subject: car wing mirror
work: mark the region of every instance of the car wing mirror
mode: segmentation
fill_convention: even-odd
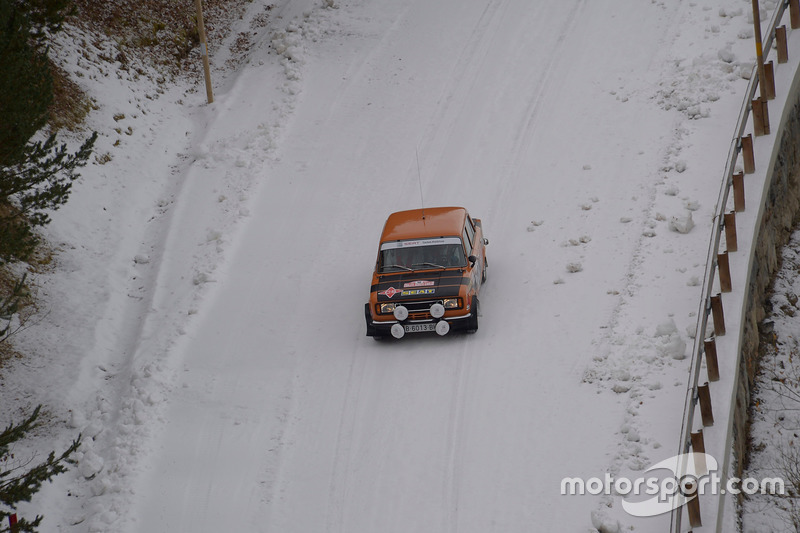
[[[477,262],[477,257],[474,255],[470,255],[468,258],[468,259],[470,263],[471,267],[474,267],[476,262]]]

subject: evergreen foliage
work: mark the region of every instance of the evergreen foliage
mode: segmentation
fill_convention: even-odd
[[[58,208],[67,201],[72,183],[78,176],[77,170],[88,162],[97,134],[93,133],[75,153],[69,153],[65,144],[57,145],[55,133],[43,141],[31,142],[32,138],[47,125],[53,99],[53,81],[48,53],[48,37],[58,30],[71,9],[72,0],[0,0],[0,125],[0,262],[27,259],[38,242],[32,228],[47,224],[50,220],[47,212]],[[51,452],[44,461],[36,462],[36,456],[22,457],[14,451],[14,446],[36,427],[40,412],[41,406],[19,424],[10,423],[0,434],[0,533],[11,531],[8,519],[16,510],[19,502],[29,502],[45,482],[66,471],[81,443],[80,435],[62,454]],[[12,318],[17,311],[24,292],[25,275],[14,286],[10,294],[0,299],[0,343],[8,338]],[[43,517],[39,514],[31,520],[19,517],[13,533],[35,533]]]
[[[53,83],[46,43],[48,32],[57,31],[71,7],[71,0],[0,0],[0,80],[0,262],[28,259],[38,241],[33,229],[50,221],[47,211],[56,209],[67,201],[72,183],[78,176],[77,169],[86,165],[98,134],[92,134],[75,153],[68,153],[65,144],[58,145],[54,133],[44,141],[31,143],[30,139],[46,126],[49,116],[48,110],[53,102]]]
[[[0,297],[0,343],[4,342],[13,332],[11,329],[13,316],[18,312],[20,300],[25,296],[25,280],[27,275],[25,274],[22,278],[15,283],[9,295],[5,297]]]
[[[12,531],[7,525],[9,516],[15,513],[19,502],[29,502],[34,494],[38,492],[44,482],[67,470],[67,465],[75,462],[71,457],[77,450],[82,442],[79,435],[63,453],[57,456],[52,451],[45,460],[32,466],[35,457],[18,458],[14,452],[13,445],[21,440],[35,427],[42,406],[38,406],[30,416],[19,424],[10,424],[0,434],[0,533]],[[31,521],[20,517],[16,526],[15,533],[35,533],[43,517],[39,514]]]
[[[93,133],[75,153],[69,153],[65,144],[58,145],[54,133],[44,141],[30,143],[33,136],[47,125],[50,107],[53,102],[53,81],[48,56],[47,42],[50,33],[58,30],[68,12],[72,0],[0,0],[0,135],[0,262],[27,259],[37,242],[32,228],[49,223],[48,210],[56,209],[66,202],[78,169],[86,164],[97,136]],[[36,456],[20,457],[13,447],[36,427],[41,407],[19,424],[10,423],[0,434],[0,533],[10,531],[7,518],[16,512],[18,503],[30,501],[44,482],[65,471],[80,443],[80,436],[59,456],[53,451],[42,462],[36,462]],[[0,343],[8,338],[12,318],[18,309],[24,290],[25,276],[14,285],[10,294],[0,299]],[[13,532],[35,532],[43,517],[37,515],[32,521],[20,517]]]
[[[0,55],[3,59],[0,63],[0,166],[17,164],[24,160],[24,148],[30,138],[46,124],[48,116],[48,109],[53,99],[53,83],[45,47],[37,46],[33,27],[23,11],[11,0],[0,0]]]
[[[29,144],[23,150],[24,162],[13,166],[0,167],[0,244],[0,261],[24,260],[29,256],[39,241],[31,228],[46,225],[50,220],[47,211],[56,209],[67,201],[73,181],[79,176],[77,170],[88,162],[97,135],[96,131],[83,144],[77,152],[68,154],[66,145],[56,146],[56,137],[52,134],[46,141]]]
[[[46,46],[47,33],[54,33],[60,30],[66,16],[74,14],[75,10],[72,0],[11,0],[22,13],[31,25],[32,30],[31,35],[35,42],[40,46]]]

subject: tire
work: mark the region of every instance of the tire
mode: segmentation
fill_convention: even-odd
[[[483,264],[481,282],[482,284],[486,282],[487,278],[487,273],[488,263],[486,258],[484,255],[484,260]]]
[[[467,333],[473,334],[478,331],[478,326],[479,316],[478,318],[479,310],[479,301],[477,297],[473,297],[472,302],[472,315],[469,320],[469,324],[466,330]]]
[[[371,315],[369,307],[369,303],[365,303],[365,312],[366,332],[366,336],[370,336],[378,340],[380,339],[380,336],[376,336],[377,332],[375,328],[371,324]]]

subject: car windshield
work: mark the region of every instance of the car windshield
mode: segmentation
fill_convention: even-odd
[[[466,266],[466,258],[460,238],[456,237],[434,239],[397,241],[382,244],[380,252],[380,273],[451,268]]]

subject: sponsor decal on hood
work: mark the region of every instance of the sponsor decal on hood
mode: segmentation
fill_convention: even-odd
[[[403,287],[404,289],[422,287],[431,287],[435,285],[435,282],[430,280],[420,280],[414,281],[404,283]]]
[[[452,271],[430,272],[423,275],[405,272],[380,275],[377,283],[372,286],[371,290],[377,292],[378,299],[383,301],[403,299],[415,299],[433,296],[443,298],[457,296],[461,287],[468,284],[471,280],[460,271]]]
[[[389,287],[388,289],[381,291],[378,292],[379,295],[389,297],[387,298],[391,298],[396,294],[401,293],[401,291],[393,287]]]
[[[430,295],[435,293],[435,289],[413,289],[411,290],[406,290],[402,291],[401,296],[413,296],[426,295]]]

